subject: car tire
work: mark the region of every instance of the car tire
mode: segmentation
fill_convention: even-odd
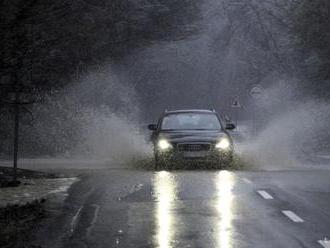
[[[167,167],[167,163],[166,165],[165,161],[159,160],[159,159],[155,161],[155,170],[161,170],[168,169]]]
[[[165,170],[170,169],[169,166],[169,165],[168,161],[164,158],[159,157],[156,152],[155,157],[155,170]]]
[[[159,160],[157,156],[155,156],[155,170],[159,170],[160,164],[159,165]]]
[[[225,168],[232,167],[233,157],[233,153],[230,153],[228,154],[223,158],[220,160],[220,167],[221,169]]]
[[[163,165],[157,153],[155,155],[155,170],[158,170],[162,169]]]
[[[207,168],[213,169],[220,170],[224,168],[224,164],[222,160],[219,159],[219,160],[212,161],[210,164],[210,167]]]

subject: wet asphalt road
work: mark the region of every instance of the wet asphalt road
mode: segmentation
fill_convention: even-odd
[[[103,169],[85,172],[81,180],[73,186],[62,211],[40,230],[42,240],[39,244],[46,247],[89,247],[93,248],[110,247],[136,248],[149,247],[217,247],[226,248],[309,247],[330,247],[327,241],[318,241],[330,236],[330,170],[310,169],[279,171],[175,171],[171,172],[163,171],[156,172],[127,169]]]

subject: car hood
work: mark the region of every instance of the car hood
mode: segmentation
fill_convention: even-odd
[[[182,130],[184,131],[161,131],[159,134],[159,139],[164,138],[168,140],[169,142],[173,143],[194,142],[209,142],[214,143],[218,141],[221,137],[227,137],[229,138],[228,134],[222,131],[202,131],[186,130],[188,131]]]

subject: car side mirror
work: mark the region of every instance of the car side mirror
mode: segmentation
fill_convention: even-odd
[[[149,130],[153,131],[157,130],[157,125],[155,124],[149,124],[148,127]]]
[[[224,129],[228,130],[232,130],[236,128],[235,124],[231,123],[227,123],[226,126],[226,128]]]

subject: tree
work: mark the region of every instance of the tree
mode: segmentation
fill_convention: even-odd
[[[321,0],[309,1],[305,0],[298,3],[295,9],[293,17],[294,25],[294,29],[296,36],[296,44],[300,49],[300,64],[303,69],[303,72],[307,79],[305,84],[308,91],[319,97],[328,98],[330,97],[330,32],[330,2],[326,0]]]
[[[71,84],[72,81],[79,81],[82,73],[109,62],[118,62],[134,50],[143,48],[155,42],[174,40],[182,40],[198,31],[198,23],[200,1],[176,0],[167,1],[159,0],[119,0],[109,1],[105,0],[97,1],[83,0],[71,1],[61,0],[57,1],[47,0],[14,0],[0,2],[0,84],[0,108],[7,110],[0,113],[1,129],[2,133],[8,132],[8,125],[12,124],[13,116],[17,116],[18,111],[8,107],[13,105],[18,106],[18,101],[38,103]],[[1,142],[0,147],[4,147],[13,136],[9,135]],[[18,131],[18,124],[14,127]]]

